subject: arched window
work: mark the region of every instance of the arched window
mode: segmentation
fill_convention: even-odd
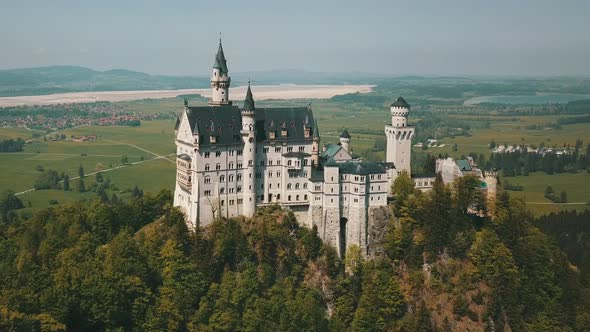
[[[231,162],[229,164],[229,169],[233,169],[234,168],[234,164],[235,163]]]
[[[280,201],[280,196],[282,195],[278,194],[276,196],[276,200],[279,201]]]
[[[204,183],[207,184],[211,183],[211,178],[208,176],[207,175],[204,179]]]
[[[288,201],[291,201],[291,195],[288,196]]]
[[[306,193],[304,196],[304,200],[307,201],[308,199],[308,197]]]
[[[307,183],[304,183],[303,186],[304,189],[307,189]]]
[[[223,188],[222,186],[220,189],[220,194],[224,194],[225,190],[224,186]]]
[[[237,174],[237,181],[241,181],[242,179],[242,174],[240,173],[241,174]]]
[[[241,186],[237,186],[237,192],[241,192],[242,191],[242,187]]]
[[[300,186],[299,183],[296,183],[295,185],[295,189],[299,189]]]
[[[270,179],[273,175],[273,172],[271,171],[269,171],[268,176]]]
[[[219,177],[221,183],[225,182],[225,175],[221,175],[220,178]]]
[[[234,175],[229,175],[229,182],[233,182],[234,180]]]
[[[210,170],[210,166],[211,165],[207,164],[205,166],[205,171],[209,171]]]
[[[220,170],[221,169],[221,165],[222,164],[218,163],[216,165],[216,170]]]
[[[287,188],[289,191],[292,187],[292,184],[290,183],[287,184]]]

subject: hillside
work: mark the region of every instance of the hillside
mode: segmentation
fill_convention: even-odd
[[[153,75],[122,69],[117,69],[105,71],[98,71],[83,67],[71,66],[50,66],[46,67],[0,70],[0,96],[40,95],[67,92],[100,91],[145,90],[170,89],[203,88],[209,86],[209,77],[192,77]]]
[[[315,231],[299,226],[292,213],[275,206],[260,209],[253,218],[219,219],[209,226],[189,232],[179,211],[171,206],[172,194],[167,191],[135,198],[126,202],[109,200],[72,203],[45,210],[24,221],[9,212],[0,224],[0,330],[78,331],[83,330],[172,331],[587,331],[590,327],[587,275],[581,274],[548,238],[530,223],[522,202],[501,193],[491,218],[473,218],[466,213],[467,206],[482,203],[467,177],[446,189],[439,178],[433,191],[425,194],[404,186],[405,181],[396,181],[396,219],[391,220],[385,243],[386,255],[369,261],[361,258],[358,247],[350,247],[344,260],[338,259],[333,248],[323,244]]]

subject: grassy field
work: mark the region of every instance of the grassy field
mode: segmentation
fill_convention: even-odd
[[[538,172],[532,173],[528,176],[523,176],[504,178],[504,181],[520,185],[524,187],[524,191],[510,191],[511,195],[523,198],[531,212],[536,215],[545,214],[551,212],[556,212],[561,209],[574,210],[581,210],[590,208],[590,173],[584,172],[573,174],[565,173],[567,174],[550,175]],[[568,204],[554,204],[548,199],[544,197],[545,188],[550,185],[558,195],[562,190],[566,190],[568,199]]]
[[[38,139],[36,143],[25,145],[25,153],[0,153],[0,188],[20,192],[31,188],[40,172],[35,169],[39,166],[76,176],[80,164],[88,173],[121,166],[121,156],[126,155],[131,163],[145,159],[144,163],[112,170],[105,173],[122,191],[136,185],[147,191],[154,191],[164,188],[172,189],[174,181],[174,164],[166,159],[150,160],[158,155],[174,154],[173,121],[143,121],[140,127],[106,127],[92,126],[75,128],[59,131],[69,137],[73,135],[96,135],[98,139],[92,142],[46,141]],[[447,137],[438,140],[444,147],[432,147],[425,151],[420,148],[414,148],[414,154],[448,154],[456,158],[474,152],[489,156],[488,144],[493,140],[500,144],[529,144],[538,145],[543,142],[548,146],[568,144],[573,145],[578,138],[590,143],[590,124],[563,125],[561,129],[526,130],[525,126],[554,124],[558,117],[554,115],[512,117],[489,114],[475,115],[455,113],[448,116],[452,122],[468,122],[477,125],[488,121],[489,128],[476,128],[469,131],[470,136]],[[351,135],[353,152],[377,161],[384,159],[384,150],[374,150],[376,142],[384,139],[383,127],[391,121],[388,106],[370,107],[355,103],[342,103],[329,100],[299,100],[257,101],[257,107],[282,106],[306,106],[310,101],[319,125],[323,143],[337,143],[342,129],[347,128]],[[528,207],[536,214],[565,209],[581,209],[586,205],[553,205],[542,195],[547,184],[551,184],[556,191],[567,190],[570,202],[590,202],[590,188],[590,178],[587,173],[551,175],[537,173],[528,177],[507,178],[511,183],[524,185],[525,192],[513,192],[531,202]],[[129,111],[149,113],[178,112],[182,109],[182,98],[159,99],[117,103]],[[93,197],[93,193],[80,193],[49,190],[28,193],[22,197],[31,202],[33,210],[47,206],[49,200],[54,198],[60,202]],[[0,128],[0,138],[32,138],[33,132],[25,129]],[[413,100],[418,109],[411,117],[410,122],[422,121],[420,109],[425,110],[436,107],[428,104],[425,100]],[[194,97],[188,102],[192,105],[202,105],[207,102],[202,98]],[[459,103],[459,100],[447,100],[440,103]],[[453,144],[457,144],[458,150],[452,151]]]

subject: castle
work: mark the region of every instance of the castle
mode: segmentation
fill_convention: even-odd
[[[410,175],[411,140],[416,129],[407,123],[410,106],[401,96],[390,106],[391,124],[384,127],[387,140],[386,162],[376,163],[354,158],[351,152],[351,137],[346,130],[340,135],[340,144],[329,144],[320,149],[320,131],[311,107],[256,108],[250,84],[242,108],[233,104],[229,97],[231,79],[220,39],[211,76],[212,95],[208,106],[191,107],[185,100],[184,108],[175,125],[177,156],[177,170],[174,203],[185,213],[189,227],[208,225],[217,217],[253,216],[257,207],[274,204],[292,210],[299,223],[310,228],[316,226],[320,237],[335,247],[341,257],[350,245],[358,245],[364,255],[372,255],[373,246],[383,234],[379,231],[390,218],[391,213],[387,205],[389,188],[400,172],[407,171]],[[435,179],[414,179],[420,181],[421,189],[429,188]]]

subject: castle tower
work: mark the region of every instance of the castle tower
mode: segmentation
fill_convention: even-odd
[[[351,137],[346,129],[344,129],[344,130],[340,136],[339,138],[340,142],[341,145],[344,150],[350,154],[351,153],[350,148],[350,143]]]
[[[256,207],[256,193],[255,180],[256,170],[255,153],[256,149],[255,130],[255,105],[250,86],[250,82],[248,82],[248,87],[246,97],[244,101],[244,105],[241,111],[242,121],[242,128],[241,133],[244,144],[243,154],[244,160],[243,187],[243,215],[247,217],[251,217],[254,215]]]
[[[486,184],[487,192],[487,196],[488,212],[493,213],[496,201],[497,189],[497,179],[498,173],[494,171],[484,171],[484,180]]]
[[[392,162],[398,172],[405,170],[411,175],[411,169],[410,165],[411,157],[411,139],[415,131],[415,128],[407,125],[407,119],[410,107],[410,106],[402,97],[398,97],[396,101],[391,105],[390,109],[392,120],[390,125],[385,125],[385,132],[387,139],[386,162]]]
[[[224,55],[221,38],[219,40],[219,45],[212,71],[211,78],[211,84],[212,94],[209,103],[210,106],[219,105],[230,105],[232,104],[229,98],[229,89],[231,80],[227,66],[227,62]]]
[[[317,122],[318,121],[314,119],[313,129],[312,140],[312,149],[311,158],[312,166],[316,167],[319,166],[319,147],[320,139],[319,128]]]

